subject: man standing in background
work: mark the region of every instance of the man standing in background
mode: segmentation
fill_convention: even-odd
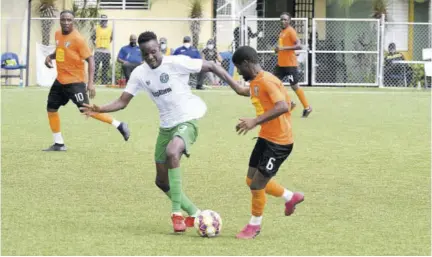
[[[285,77],[287,77],[292,88],[295,92],[302,104],[304,108],[303,112],[302,117],[306,118],[312,112],[312,108],[308,103],[303,90],[298,84],[299,78],[297,63],[297,59],[295,51],[303,49],[297,37],[297,34],[294,28],[291,25],[290,27],[291,17],[289,13],[285,12],[281,14],[280,18],[282,29],[279,35],[278,46],[274,49],[278,56],[278,63],[276,67],[275,74],[282,82]]]
[[[168,47],[167,43],[167,39],[163,37],[162,36],[159,40],[159,44],[161,49],[161,53],[162,51],[163,55],[168,56],[173,54],[174,52],[174,50],[172,48]]]
[[[183,46],[182,46],[178,48],[174,51],[173,55],[184,55],[188,56],[193,59],[202,59],[202,58],[199,51],[195,47],[191,45],[191,37],[189,36],[185,36],[183,40]],[[202,78],[203,75],[200,73],[196,74],[191,74],[190,84],[194,84],[196,83],[196,89],[201,90],[205,89],[204,88],[202,84],[203,81]],[[191,81],[197,81],[194,83]]]
[[[110,80],[108,77],[108,73],[110,66],[111,53],[110,52],[110,47],[112,40],[112,28],[108,24],[107,15],[101,15],[101,20],[99,25],[97,25],[95,33],[92,38],[94,41],[96,47],[94,56],[95,62],[95,74],[94,78],[96,83],[100,66],[102,63],[102,68],[100,78],[101,76],[101,84],[105,85],[109,84]]]
[[[129,45],[123,46],[120,51],[116,60],[122,64],[122,69],[126,79],[126,83],[128,81],[133,70],[142,63],[142,57],[141,52],[137,44],[137,36],[133,34],[130,37],[130,41]]]

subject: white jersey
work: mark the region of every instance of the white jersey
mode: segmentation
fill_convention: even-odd
[[[146,91],[150,97],[155,103],[159,111],[160,119],[160,127],[165,128],[171,128],[183,122],[201,118],[205,115],[207,108],[205,103],[197,96],[193,94],[188,83],[190,74],[197,73],[201,71],[203,61],[200,59],[191,59],[190,57],[182,55],[175,56],[164,56],[161,65],[154,69],[150,68],[145,62],[134,69],[128,82],[125,91],[135,96],[140,90]]]

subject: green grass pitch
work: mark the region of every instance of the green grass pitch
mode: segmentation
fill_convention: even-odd
[[[224,224],[221,236],[214,239],[199,238],[192,228],[183,235],[173,235],[170,220],[170,201],[154,184],[155,170],[153,160],[153,153],[158,127],[158,115],[155,107],[145,94],[138,95],[125,110],[113,114],[115,118],[128,122],[131,130],[131,139],[126,144],[114,127],[80,116],[72,102],[60,110],[62,130],[68,149],[67,153],[48,153],[40,150],[53,143],[45,111],[48,89],[8,89],[2,89],[2,103],[1,249],[3,255],[429,255],[431,251],[430,241],[431,213],[430,91],[363,89],[306,89],[306,95],[315,110],[308,119],[302,119],[300,104],[294,111],[292,120],[295,140],[293,153],[281,168],[276,179],[290,189],[305,192],[305,200],[291,217],[284,217],[282,200],[270,197],[265,209],[262,233],[253,241],[239,241],[233,237],[249,221],[251,196],[245,183],[248,160],[258,129],[245,136],[239,136],[233,131],[239,117],[254,117],[254,110],[248,98],[242,98],[227,90],[210,90],[196,93],[208,104],[208,113],[200,122],[199,141],[193,146],[191,159],[182,159],[185,191],[201,209],[211,209],[220,213]],[[105,103],[119,96],[122,91],[100,89],[94,103]],[[290,88],[291,97],[299,104]]]

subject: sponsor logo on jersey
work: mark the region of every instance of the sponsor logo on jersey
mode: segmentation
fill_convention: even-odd
[[[171,88],[164,88],[166,89],[159,90],[155,92],[152,92],[152,94],[154,97],[158,97],[162,95],[167,94],[173,91],[172,90]]]

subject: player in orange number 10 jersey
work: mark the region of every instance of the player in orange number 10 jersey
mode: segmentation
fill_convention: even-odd
[[[61,12],[60,17],[60,21],[61,29],[55,33],[56,49],[54,53],[47,56],[44,64],[49,68],[53,68],[52,60],[56,60],[57,72],[57,77],[50,90],[47,103],[47,109],[50,127],[52,131],[54,139],[54,144],[43,151],[66,151],[66,147],[60,129],[60,120],[58,110],[60,107],[65,105],[71,100],[78,108],[89,103],[89,98],[86,91],[89,91],[90,98],[94,98],[95,94],[95,88],[93,84],[94,70],[94,60],[88,45],[78,31],[73,28],[74,16],[72,11],[66,10]],[[130,133],[127,124],[116,120],[106,114],[96,114],[91,117],[93,118],[112,125],[122,134],[124,140],[128,140]],[[88,85],[85,84],[85,69],[84,60],[88,62]]]
[[[256,237],[260,232],[263,212],[266,202],[266,194],[282,198],[285,204],[285,215],[288,216],[294,212],[296,204],[301,203],[304,199],[303,193],[292,192],[278,184],[272,177],[275,176],[279,168],[288,157],[293,149],[293,143],[290,108],[290,99],[286,89],[278,78],[262,69],[260,65],[257,53],[253,48],[246,46],[242,46],[236,50],[232,58],[237,69],[246,81],[250,81],[250,96],[256,111],[256,118],[242,118],[236,127],[236,131],[240,134],[245,134],[259,124],[261,127],[258,138],[249,160],[249,167],[246,181],[252,193],[252,216],[249,222],[237,236],[237,238],[246,239],[250,239]]]

